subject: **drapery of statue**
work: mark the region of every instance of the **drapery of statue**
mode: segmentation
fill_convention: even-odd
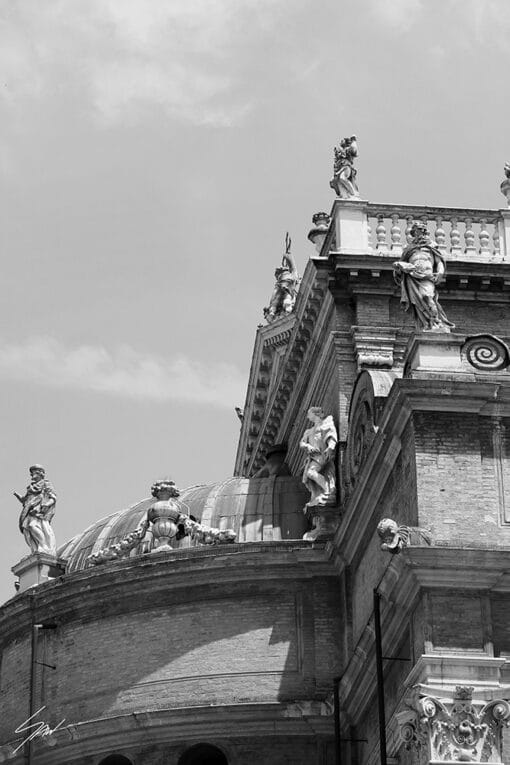
[[[296,265],[291,253],[291,239],[287,231],[285,239],[285,253],[282,258],[282,265],[275,270],[276,282],[270,299],[269,306],[265,307],[263,311],[265,320],[270,323],[282,315],[291,313],[294,307],[297,295],[299,280],[299,276]]]
[[[34,465],[29,468],[31,480],[23,496],[14,491],[14,495],[23,505],[19,520],[19,528],[30,548],[32,553],[45,553],[56,557],[56,540],[51,524],[54,515],[56,502],[56,494],[51,483],[45,478],[45,469],[40,465]]]
[[[440,251],[431,244],[426,225],[421,223],[415,223],[411,229],[412,242],[404,249],[400,260],[393,263],[395,280],[401,289],[401,302],[406,311],[412,306],[417,330],[421,331],[438,332],[449,332],[455,325],[448,320],[438,300],[437,286],[445,277],[446,268],[444,259]]]
[[[355,135],[341,139],[339,147],[334,147],[334,171],[333,176],[330,182],[330,186],[336,193],[339,197],[347,199],[353,198],[355,199],[359,198],[359,191],[356,180],[357,172],[354,166],[354,160],[358,155],[357,139]]]
[[[299,447],[305,452],[305,461],[303,471],[303,483],[310,492],[311,496],[306,506],[310,508],[335,504],[336,494],[335,464],[334,460],[338,438],[335,425],[331,415],[325,416],[321,407],[311,407],[307,414],[309,420],[313,423],[311,428],[305,430]]]

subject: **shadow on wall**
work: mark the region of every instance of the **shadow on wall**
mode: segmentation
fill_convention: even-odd
[[[55,719],[64,717],[72,723],[130,712],[181,707],[311,698],[314,690],[313,669],[303,667],[303,644],[310,639],[310,631],[313,627],[313,602],[306,596],[304,605],[300,584],[289,581],[282,587],[255,583],[242,585],[242,591],[235,592],[226,587],[221,597],[214,598],[212,590],[222,589],[220,584],[208,588],[203,599],[189,603],[176,603],[140,612],[113,616],[61,629],[48,642],[48,650],[43,660],[56,665],[57,669],[51,672],[42,668],[45,682],[39,683],[38,706],[47,705]],[[20,721],[7,715],[0,726],[9,730]],[[4,671],[16,672],[16,666],[4,666]]]

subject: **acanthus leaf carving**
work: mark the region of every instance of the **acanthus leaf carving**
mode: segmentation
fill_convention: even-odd
[[[401,739],[407,748],[427,748],[427,757],[433,762],[457,762],[502,763],[502,728],[508,726],[510,721],[510,703],[506,700],[500,699],[492,700],[485,704],[472,698],[474,688],[470,686],[457,686],[451,700],[415,693],[408,701],[407,708],[397,714]]]

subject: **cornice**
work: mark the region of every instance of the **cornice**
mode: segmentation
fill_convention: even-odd
[[[327,289],[328,283],[328,271],[324,268],[317,268],[314,262],[309,261],[300,287],[294,311],[295,321],[288,340],[287,349],[279,367],[277,378],[268,394],[265,411],[244,473],[249,475],[259,468],[263,463],[267,448],[275,443],[277,435],[283,428],[283,424],[301,370],[311,350],[315,346],[319,319],[328,308],[324,304],[329,296]]]
[[[324,542],[288,541],[241,543],[209,548],[192,548],[159,553],[149,553],[131,558],[110,562],[68,574],[17,595],[0,608],[0,634],[2,643],[6,644],[16,637],[28,634],[32,620],[54,621],[58,625],[77,619],[90,620],[107,617],[115,613],[127,613],[155,608],[170,601],[181,602],[183,597],[190,601],[198,601],[221,598],[225,587],[240,593],[247,588],[272,588],[284,580],[291,586],[292,582],[310,580],[316,577],[337,577],[337,571],[324,550]]]
[[[256,438],[260,432],[261,422],[266,406],[272,367],[274,360],[274,352],[288,343],[295,320],[294,313],[281,317],[266,326],[259,326],[256,336],[244,408],[244,413],[236,456],[234,475],[244,475],[246,454],[251,454]]]
[[[135,762],[144,762],[136,757],[149,745],[174,745],[205,739],[219,744],[224,739],[231,742],[233,730],[236,740],[248,740],[258,737],[269,738],[285,736],[294,737],[333,736],[333,718],[331,705],[315,699],[297,699],[291,702],[275,702],[241,703],[229,705],[201,706],[167,709],[156,708],[124,715],[114,715],[101,719],[69,724],[52,735],[56,745],[50,748],[41,744],[37,746],[37,765],[65,765],[76,758],[97,757],[118,749],[135,758]],[[22,753],[10,761],[14,765],[21,765],[24,760]]]

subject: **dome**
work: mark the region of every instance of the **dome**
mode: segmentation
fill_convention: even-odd
[[[308,527],[303,509],[310,496],[299,479],[291,476],[271,476],[258,478],[234,477],[218,483],[192,486],[181,491],[179,499],[185,511],[206,526],[224,529],[230,528],[236,531],[236,542],[253,542],[301,539]],[[152,497],[140,501],[127,508],[114,513],[96,522],[61,547],[58,552],[59,557],[67,561],[66,571],[70,572],[86,568],[89,555],[118,542],[127,534],[135,529],[149,507],[156,500]],[[131,557],[141,552],[140,546],[131,552]],[[189,544],[189,539],[185,538],[182,542]]]

